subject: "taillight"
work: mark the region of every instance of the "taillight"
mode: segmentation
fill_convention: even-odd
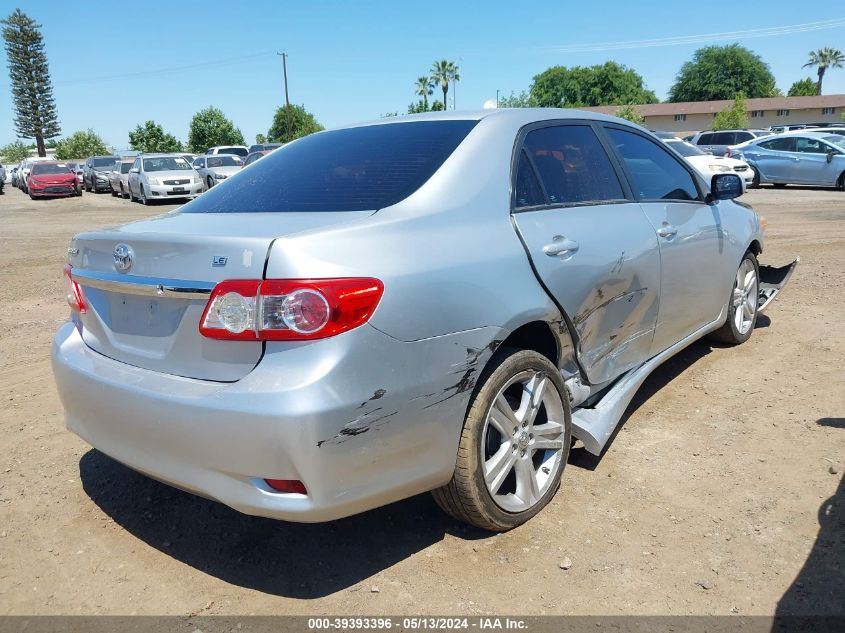
[[[330,337],[362,325],[371,317],[383,293],[383,282],[370,278],[341,278],[335,279],[281,280],[233,280],[221,282],[215,286],[200,322],[200,334],[210,338],[233,340],[310,340]]]
[[[64,266],[64,274],[66,285],[66,296],[67,302],[72,309],[81,313],[86,313],[86,306],[83,294],[81,289],[77,282],[72,277],[72,268],[69,264]]]

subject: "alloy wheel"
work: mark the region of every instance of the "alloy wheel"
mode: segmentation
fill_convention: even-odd
[[[754,263],[750,258],[746,258],[738,268],[732,301],[734,326],[740,335],[746,334],[752,327],[756,318],[758,298],[758,280]]]

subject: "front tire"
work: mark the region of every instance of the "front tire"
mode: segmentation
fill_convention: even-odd
[[[760,173],[756,168],[752,166],[751,168],[754,175],[751,183],[750,188],[760,188]]]
[[[757,317],[759,288],[759,268],[757,260],[753,253],[747,252],[739,266],[734,281],[728,306],[728,317],[726,322],[722,327],[711,334],[712,339],[732,345],[740,345],[749,339],[753,331]]]
[[[434,499],[443,510],[455,518],[482,529],[494,531],[506,531],[524,523],[545,507],[556,493],[568,457],[571,440],[571,413],[566,389],[559,371],[547,358],[534,351],[503,348],[495,354],[479,379],[479,387],[473,396],[460,439],[455,470],[449,483],[432,492]]]
[[[210,176],[208,177],[207,178],[207,189],[210,190],[214,185],[214,181],[212,177]]]
[[[144,190],[144,188],[143,183],[139,183],[139,200],[141,204],[147,206],[149,203],[148,199]]]

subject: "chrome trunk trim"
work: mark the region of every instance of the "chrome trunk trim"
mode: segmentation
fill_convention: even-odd
[[[107,272],[93,271],[73,268],[71,272],[72,277],[80,286],[95,288],[107,291],[135,295],[195,299],[202,299],[211,293],[215,285],[211,282],[194,281],[153,277],[136,276]]]

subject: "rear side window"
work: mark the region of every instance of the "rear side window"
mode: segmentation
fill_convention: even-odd
[[[545,204],[545,199],[534,171],[523,150],[520,154],[520,158],[517,169],[515,189],[515,204],[515,208],[536,206]]]
[[[776,138],[759,143],[759,147],[773,151],[794,151],[794,137],[779,137],[781,138]]]
[[[478,121],[425,121],[382,124],[317,133],[301,139],[267,155],[242,174],[215,187],[181,209],[185,213],[344,211],[375,210],[393,205],[411,195],[429,179],[465,138]]]
[[[708,145],[712,144],[712,140],[715,134],[709,133],[705,133],[700,135],[697,141],[697,145]]]
[[[697,200],[699,195],[692,176],[667,149],[637,134],[614,128],[607,128],[607,132],[616,146],[632,179],[631,183],[639,199],[650,200]]]
[[[734,144],[736,136],[734,132],[720,132],[714,134],[710,144],[715,145],[730,145]]]
[[[551,205],[621,200],[625,197],[613,167],[604,149],[591,127],[571,125],[542,128],[527,133],[523,147],[534,163]]]

